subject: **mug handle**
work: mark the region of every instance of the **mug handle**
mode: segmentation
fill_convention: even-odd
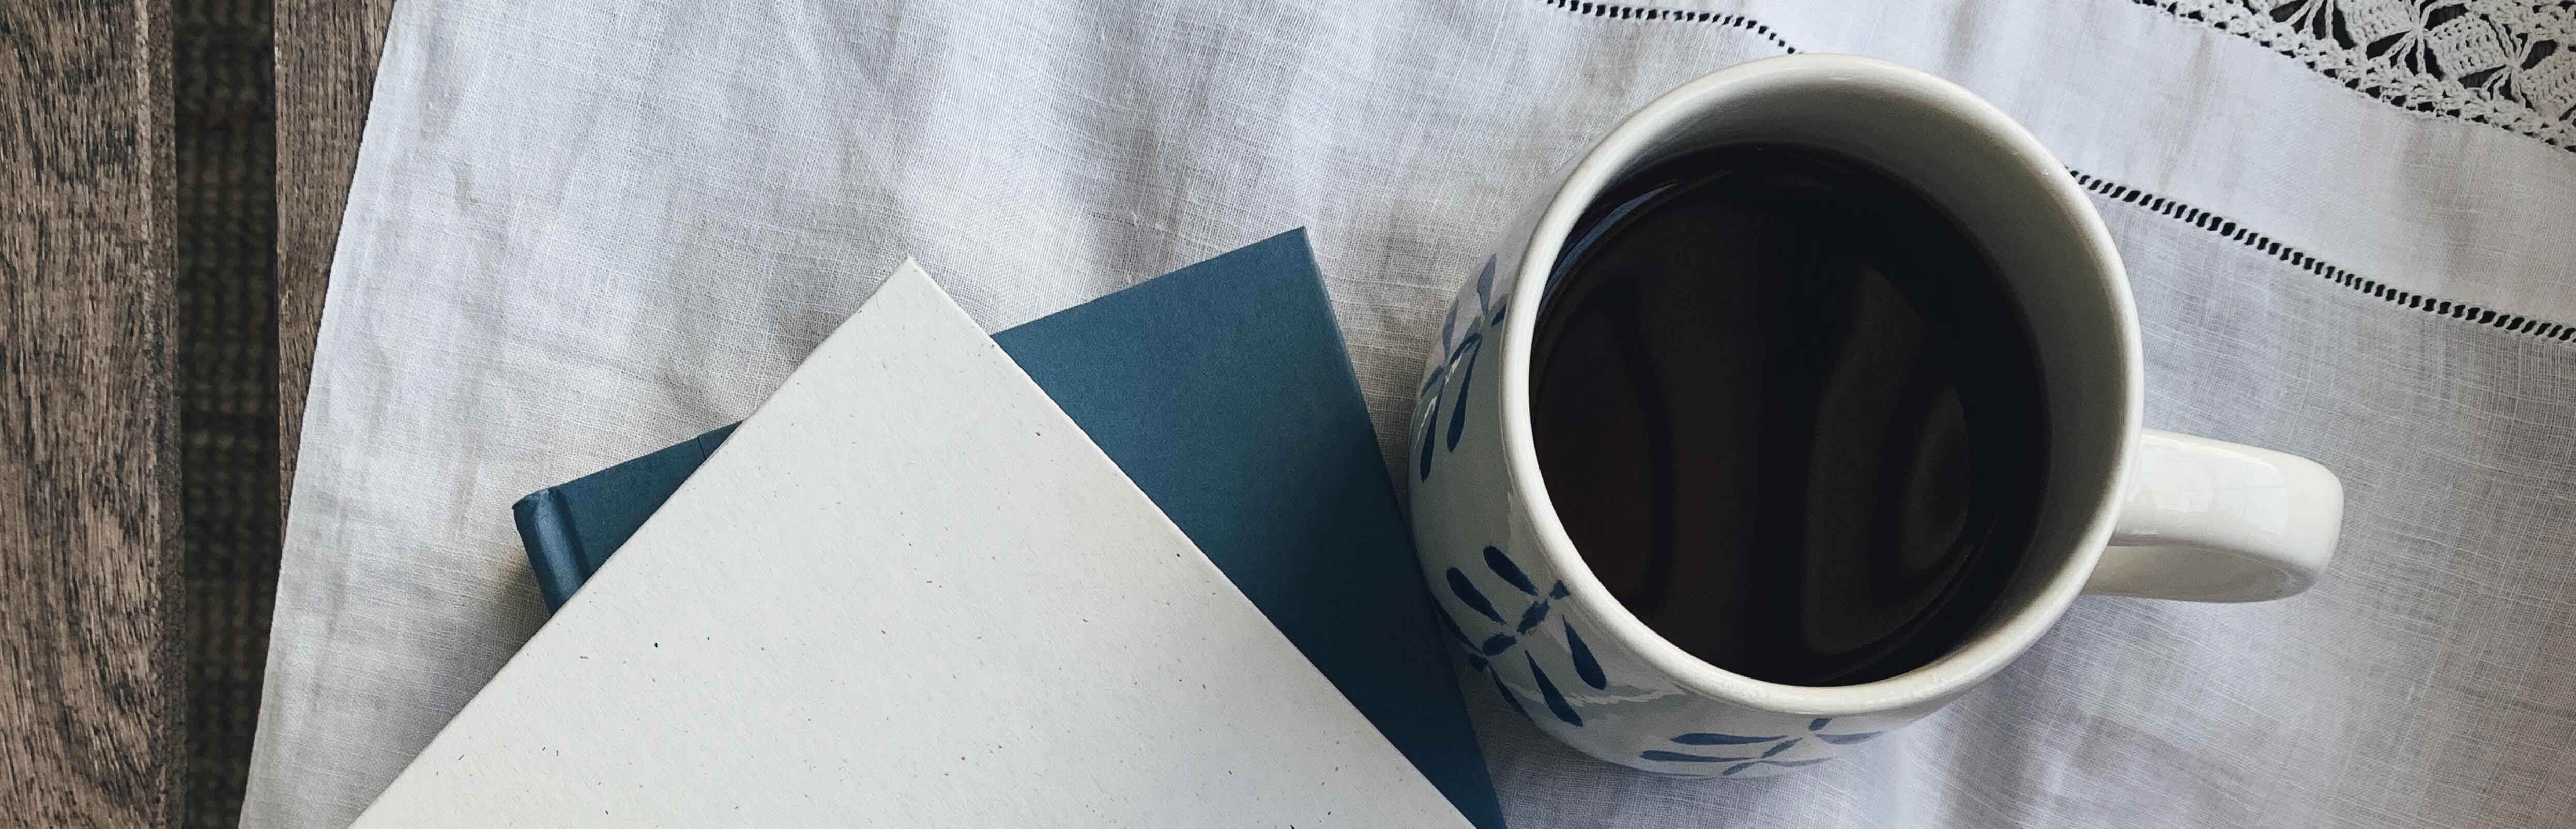
[[[2134,448],[2128,486],[2109,544],[2084,588],[2085,593],[2207,602],[2248,602],[2284,598],[2314,585],[2331,559],[2339,533],[2343,497],[2341,483],[2330,471],[2310,460],[2280,452],[2168,432],[2144,430]]]

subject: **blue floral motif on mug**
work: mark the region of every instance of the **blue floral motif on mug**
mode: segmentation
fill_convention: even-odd
[[[1463,297],[1452,305],[1441,329],[1441,350],[1448,356],[1428,374],[1419,395],[1421,427],[1418,473],[1419,479],[1428,480],[1432,471],[1435,448],[1454,451],[1463,436],[1467,417],[1467,406],[1475,368],[1482,352],[1487,327],[1500,324],[1505,317],[1506,304],[1492,298],[1497,260],[1489,256],[1474,282],[1477,307],[1463,333],[1457,325]],[[1440,409],[1444,399],[1453,400],[1443,441],[1434,441],[1440,422]]]
[[[1718,776],[1729,776],[1759,766],[1791,768],[1819,764],[1831,758],[1819,758],[1787,761],[1770,759],[1779,756],[1810,738],[1829,745],[1846,745],[1866,742],[1884,732],[1823,733],[1833,718],[1826,717],[1811,719],[1805,736],[1743,736],[1719,733],[1690,733],[1671,738],[1676,745],[1694,747],[1695,751],[1647,750],[1638,755],[1643,760],[1676,763],[1731,763]]]
[[[1446,587],[1460,603],[1492,623],[1509,627],[1480,640],[1470,636],[1452,615],[1444,610],[1436,613],[1450,634],[1466,649],[1469,666],[1488,675],[1499,693],[1518,710],[1527,713],[1520,699],[1500,677],[1498,660],[1549,620],[1554,601],[1567,597],[1569,590],[1561,580],[1543,593],[1527,574],[1496,546],[1485,546],[1483,553],[1488,570],[1528,597],[1528,603],[1512,622],[1458,567],[1446,571]],[[1560,615],[1557,620],[1566,642],[1573,671],[1579,681],[1596,690],[1607,690],[1608,678],[1569,618]],[[1583,720],[1538,661],[1524,649],[1522,657],[1543,704],[1557,720],[1575,728],[1585,725]]]

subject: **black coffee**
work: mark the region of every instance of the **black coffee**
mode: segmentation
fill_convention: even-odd
[[[1534,354],[1533,427],[1547,493],[1581,555],[1620,600],[1660,634],[1713,665],[1759,679],[1801,685],[1844,685],[1886,678],[1920,666],[1959,644],[1994,604],[2029,544],[2046,462],[2042,396],[2032,335],[1994,265],[1956,221],[1908,186],[1857,161],[1816,151],[1768,145],[1703,150],[1632,176],[1597,202],[1572,233],[1542,307]]]

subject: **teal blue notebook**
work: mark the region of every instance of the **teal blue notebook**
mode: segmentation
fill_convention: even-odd
[[[1303,231],[1298,229],[992,336],[994,340],[1471,822],[1484,829],[1503,827],[1499,806],[1434,619],[1373,430]],[[526,497],[514,507],[520,532],[550,609],[560,606],[730,434],[731,426]]]

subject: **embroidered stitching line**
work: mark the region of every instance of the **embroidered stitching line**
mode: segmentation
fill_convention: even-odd
[[[2564,342],[2576,342],[2576,327],[2492,310],[2468,303],[2434,298],[2397,288],[2358,275],[2212,213],[2155,194],[2122,185],[2070,168],[2071,176],[2089,191],[2175,219],[2260,250],[2286,263],[2346,287],[2416,310]]]
[[[1702,11],[1625,6],[1581,0],[1541,0],[1545,4],[1574,13],[1607,18],[1713,24],[1746,30],[1763,37],[1785,53],[1798,53],[1797,49],[1789,44],[1767,25],[1742,15]]]

